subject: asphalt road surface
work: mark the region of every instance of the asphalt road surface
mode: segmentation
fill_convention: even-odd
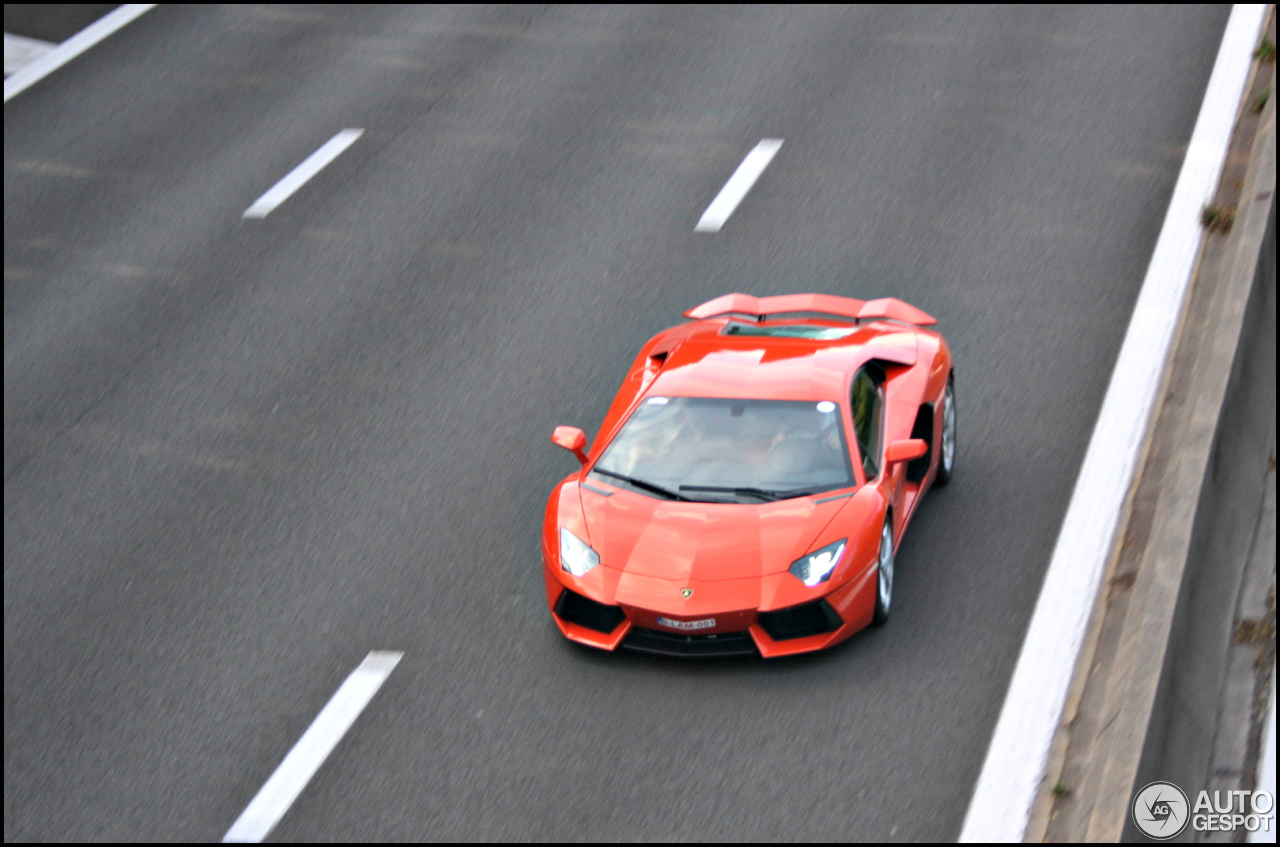
[[[353,667],[372,649],[404,651],[404,659],[271,836],[282,839],[950,839],[957,835],[1229,14],[1227,7],[930,9],[878,8],[156,8],[4,106],[4,833],[5,839],[220,839]],[[681,662],[576,649],[553,630],[540,584],[539,528],[547,492],[576,462],[547,441],[554,424],[597,425],[639,344],[690,306],[729,291],[899,297],[937,316],[957,355],[961,445],[956,482],[926,500],[901,549],[893,620],[826,654],[790,661]],[[695,222],[748,151],[766,136],[786,143],[720,233],[694,233]],[[265,219],[240,217],[263,192],[344,127],[365,134]]]

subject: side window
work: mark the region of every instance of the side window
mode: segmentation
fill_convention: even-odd
[[[878,475],[878,460],[881,443],[883,392],[881,386],[883,378],[869,365],[859,371],[853,380],[851,394],[851,408],[855,432],[866,478],[870,480]]]

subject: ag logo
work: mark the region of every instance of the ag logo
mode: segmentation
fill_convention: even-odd
[[[1184,830],[1189,820],[1189,808],[1186,795],[1174,784],[1167,782],[1154,782],[1145,786],[1135,795],[1132,806],[1132,816],[1135,824],[1144,835],[1156,840],[1166,840],[1174,838]]]
[[[687,587],[681,589],[681,595],[683,599],[688,599],[692,596],[693,590]]]

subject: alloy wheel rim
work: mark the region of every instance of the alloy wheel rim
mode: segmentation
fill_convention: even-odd
[[[944,424],[942,439],[943,454],[942,458],[945,469],[950,473],[954,462],[956,434],[956,420],[954,406],[954,394],[949,385],[945,397]]]
[[[882,536],[880,551],[878,587],[882,609],[888,610],[891,601],[894,564],[892,534],[887,524]]]

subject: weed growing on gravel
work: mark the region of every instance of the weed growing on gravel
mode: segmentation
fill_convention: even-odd
[[[1275,61],[1276,51],[1276,46],[1267,35],[1263,35],[1261,40],[1253,55],[1257,59],[1263,62]]]
[[[1201,215],[1201,224],[1212,233],[1228,233],[1234,223],[1235,213],[1234,209],[1212,204],[1208,204],[1203,207]]]

